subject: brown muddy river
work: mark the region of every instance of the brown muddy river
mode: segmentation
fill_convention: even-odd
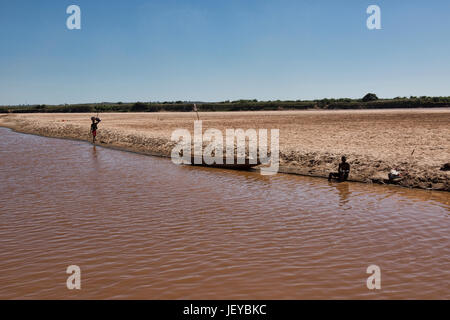
[[[449,299],[450,269],[450,194],[353,183],[330,183],[325,180],[290,175],[262,176],[257,172],[242,172],[174,165],[168,160],[93,146],[85,142],[46,138],[16,133],[0,127],[0,298],[87,299],[99,298],[178,299],[333,299],[427,298]],[[368,290],[366,269],[371,263],[381,267],[381,290]],[[66,269],[70,264],[81,267],[81,290],[68,290]]]

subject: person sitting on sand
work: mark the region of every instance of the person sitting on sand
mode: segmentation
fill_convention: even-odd
[[[342,161],[343,162],[339,163],[338,172],[333,172],[329,174],[328,180],[330,180],[334,178],[338,180],[339,181],[346,181],[348,178],[350,170],[350,166],[349,163],[346,162],[346,157],[344,156],[343,155],[341,159]]]
[[[97,117],[91,117],[92,122],[90,130],[93,138],[93,143],[95,143],[97,130],[97,126],[98,124],[101,120]]]

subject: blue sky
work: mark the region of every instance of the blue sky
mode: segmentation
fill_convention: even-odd
[[[45,103],[49,104],[110,101],[156,101],[189,100],[216,101],[242,99],[274,100],[343,97],[358,98],[369,92],[374,92],[380,97],[411,96],[450,96],[450,0],[371,1],[279,0],[275,1],[253,0],[166,0],[162,1],[138,0],[53,0],[0,0],[0,105]],[[66,25],[66,9],[71,3],[81,7],[81,30],[67,30]],[[366,9],[371,3],[381,7],[381,30],[368,30],[366,26]]]

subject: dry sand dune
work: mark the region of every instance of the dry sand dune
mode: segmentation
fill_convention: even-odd
[[[350,179],[363,182],[379,182],[387,178],[387,174],[392,167],[399,169],[405,178],[399,184],[406,186],[450,191],[450,172],[440,170],[443,164],[450,162],[450,109],[440,109],[307,111],[230,112],[220,112],[200,113],[200,117],[203,122],[203,129],[216,128],[225,132],[226,128],[244,129],[275,128],[280,129],[280,144],[281,172],[285,172],[326,177],[330,171],[335,171],[341,155],[346,155],[352,167]],[[99,126],[99,140],[102,145],[118,147],[150,154],[169,156],[174,143],[169,140],[173,129],[185,128],[193,132],[193,122],[196,118],[195,113],[105,113],[100,115],[102,121]],[[18,131],[46,136],[89,140],[90,114],[11,114],[0,116],[0,125],[12,128]]]

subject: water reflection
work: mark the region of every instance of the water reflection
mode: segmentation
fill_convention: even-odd
[[[339,197],[339,202],[340,206],[342,206],[346,205],[349,201],[350,191],[348,182],[329,182],[329,184],[337,189]]]

